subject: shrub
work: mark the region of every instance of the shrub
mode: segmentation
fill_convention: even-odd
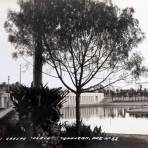
[[[89,125],[85,125],[81,120],[80,131],[80,137],[90,137],[101,136],[105,136],[105,133],[102,132],[101,125],[98,129],[97,125],[92,131]],[[70,125],[66,122],[62,125],[61,126],[66,129],[63,131],[61,131],[61,136],[64,137],[62,136],[67,137],[77,137],[76,127],[76,123]]]
[[[92,131],[90,127],[90,126],[83,124],[81,120],[80,133],[80,138],[81,138],[83,139],[77,140],[79,139],[67,140],[61,140],[62,145],[64,145],[64,147],[74,146],[78,147],[77,146],[83,147],[85,146],[89,147],[90,145],[92,146],[94,144],[100,142],[97,140],[92,140],[94,136],[95,137],[105,137],[106,135],[106,134],[102,132],[101,125],[98,129],[97,125]],[[77,128],[75,123],[71,125],[70,125],[65,122],[65,123],[60,126],[66,130],[62,131],[61,132],[61,137],[65,137],[69,138],[71,137],[76,138],[77,136],[76,128]],[[86,138],[86,139],[84,139],[82,138]],[[91,138],[89,139],[87,139],[87,138]]]
[[[67,91],[62,91],[61,88],[54,89],[50,89],[46,87],[41,86],[40,88],[31,87],[27,87],[19,84],[12,86],[11,97],[12,102],[13,100],[14,107],[17,113],[18,113],[19,119],[18,123],[23,131],[25,132],[28,137],[33,136],[58,136],[60,131],[60,129],[57,123],[59,120],[61,115],[60,112],[60,108],[62,107],[63,99],[67,93]]]

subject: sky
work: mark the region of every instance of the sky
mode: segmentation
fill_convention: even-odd
[[[10,76],[10,83],[14,83],[15,82],[20,81],[20,64],[22,68],[21,73],[21,82],[24,84],[29,85],[32,81],[32,65],[27,64],[27,63],[24,59],[20,58],[16,60],[15,61],[12,57],[12,52],[14,51],[14,47],[8,41],[8,35],[4,29],[4,23],[7,17],[7,15],[8,9],[17,10],[18,10],[17,0],[0,0],[0,83],[3,82],[7,82],[8,80],[8,76]],[[136,50],[140,51],[144,58],[145,58],[144,63],[148,68],[148,57],[147,59],[148,53],[148,48],[147,50],[148,44],[148,40],[147,36],[148,32],[148,16],[147,18],[148,11],[148,7],[147,9],[148,4],[148,0],[113,0],[113,3],[117,5],[121,8],[132,7],[135,9],[135,17],[138,18],[139,22],[140,22],[140,26],[145,33],[146,37],[146,39],[140,44]],[[61,86],[61,85],[60,81],[51,77],[44,75],[43,76],[43,80],[44,84],[48,83],[49,84],[50,82],[50,87],[57,87]],[[141,79],[143,80],[141,81],[148,81],[146,77]],[[44,71],[47,72],[47,68],[44,68]],[[29,61],[32,62],[32,60],[30,57]]]

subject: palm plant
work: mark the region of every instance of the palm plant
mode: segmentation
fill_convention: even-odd
[[[28,137],[35,136],[53,136],[58,137],[60,133],[60,129],[58,125],[58,121],[59,121],[61,115],[60,112],[60,108],[61,108],[64,101],[64,99],[63,99],[67,93],[67,91],[62,91],[61,88],[51,89],[45,86],[44,87],[42,86],[38,88],[34,87],[28,87],[18,84],[12,88],[11,97],[12,102],[13,100],[14,107],[17,113],[18,113],[19,119],[18,123],[23,127],[24,131]]]

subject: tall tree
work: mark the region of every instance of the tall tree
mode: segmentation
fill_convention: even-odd
[[[56,3],[54,3],[58,0],[26,0],[28,1],[23,0],[19,0],[18,2],[20,9],[19,11],[14,11],[10,10],[8,13],[7,19],[4,26],[6,30],[9,34],[9,41],[15,46],[16,52],[13,53],[14,57],[18,57],[16,56],[21,55],[33,56],[33,83],[35,87],[39,87],[42,82],[42,66],[44,61],[44,57],[45,51],[44,53],[43,37],[43,33],[48,33],[48,36],[50,36],[52,30],[53,30],[57,27],[58,23],[58,21],[55,16],[56,14],[55,7],[56,9]],[[44,30],[44,26],[46,26],[46,30]],[[48,32],[45,31],[47,31],[48,28]]]
[[[40,83],[42,83],[42,50],[43,50],[42,46],[41,31],[41,27],[39,23],[43,21],[42,20],[40,17],[39,5],[37,5],[35,4],[39,2],[35,0],[23,2],[25,1],[21,0],[19,2],[20,10],[17,12],[13,11],[9,11],[8,14],[7,20],[5,23],[5,27],[9,34],[9,41],[14,44],[15,48],[17,50],[14,54],[13,52],[13,56],[18,56],[18,54],[25,55],[34,56],[33,63],[33,82],[34,86],[39,87]]]
[[[130,75],[139,76],[144,69],[142,65],[142,57],[137,54],[133,52],[133,48],[137,47],[138,43],[140,43],[144,37],[144,35],[139,26],[138,20],[133,17],[134,10],[131,8],[121,10],[116,6],[109,6],[104,3],[100,3],[95,1],[85,0],[61,0],[60,3],[61,9],[56,9],[60,11],[59,24],[49,37],[45,32],[43,42],[46,49],[47,50],[46,59],[51,67],[55,70],[59,78],[65,87],[71,91],[76,94],[76,120],[78,132],[78,135],[80,135],[80,94],[86,92],[90,92],[101,89],[110,85],[118,81],[126,78]],[[68,84],[66,80],[70,80]],[[66,77],[65,79],[64,74]]]

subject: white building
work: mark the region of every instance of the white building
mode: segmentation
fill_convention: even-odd
[[[98,105],[104,98],[104,93],[82,93],[80,97],[80,105],[83,106]],[[65,103],[62,105],[65,107],[72,107],[76,106],[76,97],[74,93],[69,93],[65,98]]]
[[[8,108],[10,104],[10,94],[2,91],[1,93],[0,91],[0,108]]]

